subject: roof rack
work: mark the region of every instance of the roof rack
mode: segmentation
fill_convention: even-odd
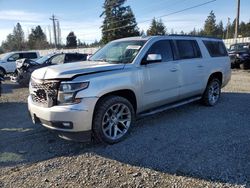
[[[188,37],[192,37],[205,38],[214,39],[218,39],[223,40],[221,38],[208,36],[196,35],[190,35],[186,34],[188,35],[183,34],[185,35],[179,34],[171,34],[167,36],[175,36]]]

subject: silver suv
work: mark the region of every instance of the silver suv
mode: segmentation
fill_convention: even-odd
[[[48,67],[39,69],[33,72],[30,84],[30,94],[28,98],[28,107],[34,123],[38,123],[52,130],[56,130],[62,138],[85,141],[93,136],[100,141],[105,142],[110,144],[118,142],[126,136],[136,117],[148,115],[197,100],[202,100],[205,105],[214,106],[220,98],[221,90],[229,81],[231,76],[230,61],[224,44],[220,39],[184,36],[173,36],[136,37],[117,40],[109,43],[93,55],[88,61]]]

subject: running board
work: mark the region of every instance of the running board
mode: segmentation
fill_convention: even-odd
[[[161,107],[154,110],[148,111],[144,113],[139,114],[138,117],[138,118],[142,118],[146,116],[154,115],[154,114],[158,113],[174,108],[190,103],[196,101],[200,100],[202,97],[199,96],[199,97],[192,98],[187,100],[176,103],[168,104],[170,105],[165,105]]]

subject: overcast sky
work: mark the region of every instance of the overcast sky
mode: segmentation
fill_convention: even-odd
[[[62,33],[62,41],[65,42],[66,37],[70,31],[74,31],[76,35],[80,40],[88,43],[93,42],[96,38],[98,41],[101,37],[101,32],[100,28],[103,19],[99,17],[102,11],[102,7],[104,0],[73,0],[69,1],[55,0],[0,0],[0,42],[6,39],[6,36],[13,31],[13,28],[17,22],[20,22],[23,28],[26,38],[32,27],[33,28],[39,24],[44,30],[48,37],[48,28],[51,27],[52,23],[49,19],[53,13],[60,22]],[[173,29],[176,33],[182,30],[185,32],[189,32],[194,28],[198,29],[203,27],[204,21],[212,9],[216,16],[217,21],[222,20],[225,25],[229,16],[232,22],[236,14],[236,6],[237,0],[217,0],[217,1],[189,10],[167,16],[161,17],[169,32]],[[131,0],[127,0],[126,5],[130,5],[135,15],[140,29],[147,30],[150,24],[150,20],[154,17],[159,17],[165,15],[207,2],[210,0]],[[241,0],[241,11],[240,20],[247,22],[250,20],[250,0]]]

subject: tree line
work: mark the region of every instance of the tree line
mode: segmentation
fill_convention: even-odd
[[[136,19],[134,14],[130,6],[124,6],[126,0],[105,0],[103,6],[103,11],[100,16],[103,20],[101,28],[102,33],[102,37],[100,41],[97,40],[90,44],[85,43],[78,39],[74,32],[70,32],[66,38],[66,45],[61,47],[73,48],[77,47],[94,47],[102,45],[107,43],[113,40],[126,37],[139,36],[165,35],[168,34],[177,34],[177,33],[172,30],[169,32],[167,27],[166,27],[161,19],[157,19],[153,18],[147,31],[140,31],[137,25]],[[6,39],[2,44],[0,48],[0,53],[11,51],[23,50],[36,49],[44,49],[53,47],[48,42],[46,35],[42,29],[39,25],[33,29],[29,35],[27,40],[25,40],[24,33],[20,23],[18,23],[14,28],[12,33],[8,35]],[[195,28],[191,31],[187,33],[181,31],[179,34],[188,35],[196,35],[216,37],[224,39],[227,38],[233,38],[234,36],[235,20],[231,23],[224,25],[222,21],[217,22],[216,17],[213,11],[211,11],[208,16],[204,23],[203,28],[199,29]],[[242,21],[239,25],[239,32],[238,32],[241,37],[250,37],[250,21],[246,23]]]

